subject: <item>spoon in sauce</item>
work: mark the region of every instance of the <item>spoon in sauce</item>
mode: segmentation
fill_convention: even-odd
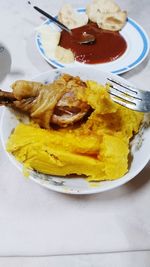
[[[38,7],[37,6],[33,6],[34,9],[54,22],[57,26],[66,31],[71,35],[73,36],[71,37],[75,37],[73,35],[73,33],[70,29],[60,22],[54,17],[44,11]],[[95,40],[95,36],[91,34],[89,34],[85,32],[84,32],[79,40],[75,40],[80,44],[92,44]],[[31,3],[29,0],[28,3],[29,4],[31,5]]]

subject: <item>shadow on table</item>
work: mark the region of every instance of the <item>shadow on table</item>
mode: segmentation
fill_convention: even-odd
[[[11,57],[10,53],[6,47],[1,42],[0,44],[0,82],[2,82],[5,78],[7,75],[8,74],[10,73],[11,65]]]
[[[142,171],[135,177],[130,181],[123,185],[115,189],[105,192],[96,194],[86,195],[77,195],[79,196],[71,195],[64,196],[71,200],[79,201],[79,202],[83,200],[86,204],[87,206],[88,202],[96,201],[95,200],[95,199],[99,200],[102,204],[103,200],[104,202],[108,202],[117,201],[115,200],[121,201],[121,199],[128,198],[134,194],[138,191],[142,190],[146,185],[147,187],[148,182],[150,182],[149,169],[149,165],[147,164],[143,171]]]
[[[144,170],[139,173],[136,177],[125,185],[131,192],[133,191],[142,189],[142,187],[146,185],[150,180],[149,171],[150,173],[149,165],[147,165],[144,169]]]

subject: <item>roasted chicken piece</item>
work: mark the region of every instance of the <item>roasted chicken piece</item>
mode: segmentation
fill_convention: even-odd
[[[42,127],[48,129],[51,127],[51,123],[57,125],[61,127],[66,127],[75,123],[76,122],[81,120],[87,113],[90,109],[90,107],[87,103],[82,101],[78,99],[78,92],[83,93],[86,88],[86,84],[77,77],[73,77],[67,74],[63,74],[60,78],[56,80],[52,83],[47,85],[37,82],[17,81],[12,85],[13,93],[8,92],[0,91],[0,105],[10,106],[11,107],[27,114],[36,122]]]

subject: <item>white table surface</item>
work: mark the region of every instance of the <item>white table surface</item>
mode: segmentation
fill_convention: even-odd
[[[4,69],[0,73],[0,87],[7,89],[12,82],[17,79],[28,79],[42,72],[48,71],[51,67],[41,58],[35,46],[34,37],[34,29],[41,24],[42,20],[41,16],[36,13],[30,6],[28,7],[25,0],[1,0],[0,7],[0,43],[7,49],[6,54],[6,60],[3,66],[0,65],[0,70]],[[149,252],[150,246],[143,251],[129,252],[80,255],[47,257],[9,257],[11,254],[6,257],[0,257],[0,266],[16,266],[65,266],[116,266],[138,266],[150,267],[150,254]],[[137,21],[141,25],[142,25],[150,37],[150,24],[149,20],[150,8],[150,0],[125,0],[127,1],[118,0],[119,5],[128,11],[129,16]],[[145,88],[150,85],[150,66],[149,55],[146,60],[137,68],[122,76],[132,81],[140,87],[140,86]],[[56,14],[58,10],[65,1],[61,0],[54,1],[50,0],[45,0],[41,1],[32,1],[32,3],[37,5],[46,10],[52,14]],[[145,177],[142,185],[141,182],[131,182],[130,190],[134,192],[134,197],[138,202],[138,189],[141,185],[144,189],[146,183],[150,189],[149,174],[149,167],[147,167],[147,176]],[[67,1],[77,7],[85,6],[88,1],[84,0],[72,0]],[[7,186],[7,181],[0,175],[1,180],[0,185],[5,191]],[[145,214],[149,215],[150,212],[144,213],[140,208],[141,218],[147,223],[146,225],[149,230],[150,222],[145,219],[141,217]],[[145,191],[145,205],[149,199],[148,192]],[[7,172],[7,166],[12,167],[8,160],[5,169]],[[119,195],[116,190],[117,198]],[[2,256],[1,251],[0,247],[0,255]],[[130,205],[128,200],[127,205]],[[149,204],[146,208],[149,209]],[[128,217],[128,210],[126,210],[127,214]],[[0,221],[0,228],[1,226],[1,219]],[[10,242],[12,241],[10,235]],[[17,192],[13,191],[12,194]],[[111,198],[107,201],[111,201]]]

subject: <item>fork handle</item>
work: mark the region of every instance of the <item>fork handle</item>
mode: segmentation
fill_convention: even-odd
[[[51,20],[56,24],[57,24],[57,26],[66,31],[70,34],[72,34],[72,31],[70,29],[60,22],[54,17],[49,14],[43,10],[36,6],[33,6],[33,8],[43,15],[50,19]]]

